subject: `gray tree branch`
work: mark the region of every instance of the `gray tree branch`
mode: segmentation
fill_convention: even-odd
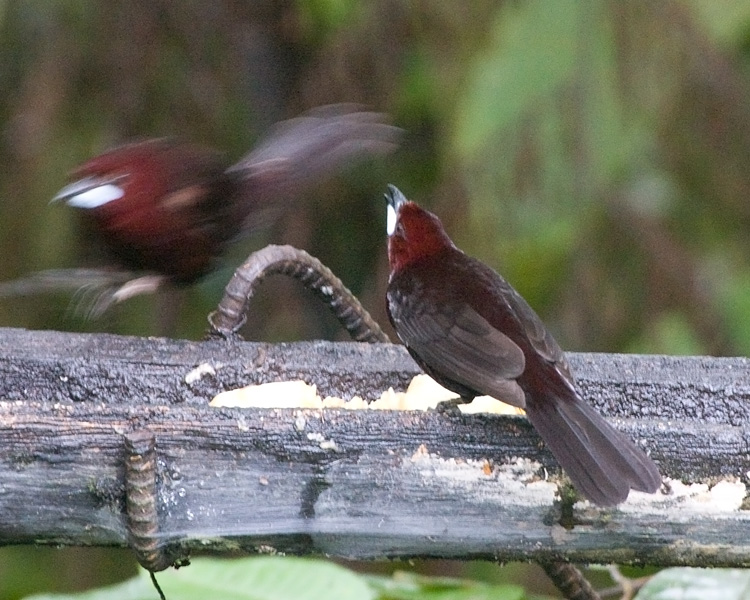
[[[204,342],[0,329],[0,544],[125,545],[149,528],[133,533],[125,506],[156,506],[156,540],[181,556],[188,553],[269,552],[319,553],[350,558],[413,557],[496,558],[502,560],[564,558],[581,562],[711,565],[746,565],[750,562],[745,487],[750,469],[750,363],[747,359],[587,354],[570,354],[583,396],[647,450],[660,466],[666,484],[658,495],[632,493],[629,501],[613,509],[560,501],[559,488],[566,480],[525,418],[494,415],[458,415],[407,411],[211,408],[207,404],[216,393],[254,383],[301,378],[316,385],[321,395],[377,397],[388,387],[403,389],[418,370],[402,347],[386,344],[309,342],[277,345],[216,341]],[[125,464],[148,465],[148,457],[135,459],[125,437],[146,431],[155,436],[156,502],[126,496]],[[187,377],[198,365],[210,365],[199,378]]]

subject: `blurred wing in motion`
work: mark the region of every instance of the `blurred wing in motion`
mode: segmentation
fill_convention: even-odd
[[[74,172],[75,180],[58,193],[53,201],[62,201],[78,210],[96,240],[101,241],[110,261],[121,269],[75,269],[43,272],[0,285],[0,297],[26,295],[57,290],[74,290],[78,298],[78,311],[96,317],[111,305],[136,295],[153,292],[163,283],[179,286],[191,284],[214,269],[217,260],[239,234],[265,228],[286,211],[305,190],[360,158],[385,154],[395,149],[402,130],[386,123],[384,114],[364,111],[353,105],[330,105],[275,125],[266,139],[238,163],[226,170],[220,156],[212,150],[171,139],[150,139],[126,144],[89,159]]]
[[[343,104],[320,107],[301,116],[276,124],[259,146],[226,171],[239,175],[243,183],[246,201],[252,205],[252,222],[245,225],[248,230],[253,230],[274,217],[302,192],[359,159],[390,153],[396,149],[403,130],[385,122],[387,117],[383,113],[360,111],[356,105]],[[268,210],[268,218],[259,218],[259,211]]]

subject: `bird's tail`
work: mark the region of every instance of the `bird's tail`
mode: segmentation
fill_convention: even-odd
[[[595,409],[571,391],[570,395],[550,397],[546,396],[542,399],[527,398],[526,412],[532,423],[578,490],[591,501],[601,506],[610,506],[625,501],[631,489],[654,494],[661,484],[661,477],[655,463],[625,435],[612,427]]]

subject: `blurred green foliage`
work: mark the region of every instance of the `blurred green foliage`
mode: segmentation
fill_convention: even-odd
[[[359,102],[390,114],[409,133],[395,157],[357,167],[313,192],[270,231],[239,243],[228,255],[222,269],[188,291],[178,314],[165,319],[161,307],[175,302],[147,298],[127,302],[101,321],[86,321],[75,315],[68,294],[0,299],[0,326],[199,337],[233,269],[253,249],[268,243],[291,243],[312,252],[341,276],[382,324],[386,322],[383,299],[386,280],[383,190],[388,181],[439,214],[459,246],[496,267],[528,298],[567,349],[729,355],[750,354],[750,8],[745,0],[633,0],[537,0],[453,2],[314,0],[54,1],[0,0],[0,280],[9,280],[37,270],[90,265],[91,252],[70,209],[48,203],[75,165],[112,145],[136,137],[175,135],[220,148],[231,159],[243,155],[273,122],[330,102]],[[270,280],[255,300],[245,336],[269,341],[319,337],[344,339],[337,325],[312,298],[291,282]],[[58,570],[46,553],[38,562],[3,549],[0,569]],[[92,586],[108,568],[99,558],[79,581]],[[6,573],[0,577],[0,598],[16,598]],[[40,590],[56,587],[40,580]]]

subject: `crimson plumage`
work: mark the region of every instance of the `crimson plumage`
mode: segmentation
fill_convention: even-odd
[[[308,187],[357,158],[386,152],[395,148],[400,130],[384,122],[384,114],[360,111],[348,104],[320,108],[300,117],[279,123],[255,149],[237,163],[228,168],[218,153],[206,148],[170,139],[147,140],[122,146],[89,160],[74,172],[74,181],[55,197],[80,210],[122,267],[129,270],[155,273],[176,284],[191,283],[212,269],[215,260],[240,233],[252,231],[266,225]]]
[[[489,395],[525,410],[529,419],[580,492],[594,503],[606,506],[625,501],[631,489],[653,493],[661,485],[661,478],[654,462],[628,438],[605,421],[576,391],[573,375],[562,350],[532,308],[498,273],[480,261],[465,254],[453,244],[436,216],[407,200],[397,188],[390,186],[386,197],[389,208],[388,254],[391,270],[387,292],[387,311],[394,328],[414,359],[430,376],[466,400],[479,395]]]

